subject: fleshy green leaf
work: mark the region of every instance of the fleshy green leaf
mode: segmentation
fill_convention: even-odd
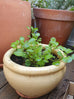
[[[24,41],[26,39],[24,37],[20,37],[20,41]]]
[[[41,61],[41,59],[42,58],[38,57],[37,56],[36,61]]]
[[[62,46],[58,46],[57,48],[63,50],[61,51],[66,51],[66,48]]]
[[[19,40],[16,40],[16,42],[11,43],[11,47],[16,48],[17,48],[17,45],[19,45]]]
[[[24,53],[22,49],[17,49],[14,53],[14,55],[18,56],[22,56],[23,58],[24,54]]]
[[[29,67],[31,64],[30,60],[28,59],[26,59],[25,64],[25,65]]]
[[[19,44],[19,40],[16,40],[16,44],[18,45]]]
[[[70,49],[66,49],[66,53],[68,54],[74,52]]]
[[[28,52],[33,52],[33,50],[31,49],[27,49]]]
[[[48,54],[46,56],[45,54],[45,59],[49,59],[53,57],[52,55]]]
[[[49,40],[51,41],[55,41],[57,40],[53,37]]]
[[[31,25],[31,30],[35,30],[34,29]]]
[[[31,38],[30,34],[29,36],[28,34],[28,38]]]
[[[33,38],[32,37],[29,41],[29,43],[31,43],[35,42],[35,39]]]
[[[69,63],[72,62],[72,59],[69,55],[68,57],[64,57],[63,60],[65,63]]]
[[[60,61],[56,61],[51,64],[56,65],[58,66],[60,63]]]
[[[14,41],[11,45],[12,48],[16,48],[17,47],[15,42]]]
[[[39,37],[40,35],[40,33],[36,33],[36,36]]]
[[[71,56],[74,61],[74,54]]]
[[[29,44],[27,43],[26,42],[23,46],[25,50],[26,49],[29,48]]]
[[[30,30],[30,27],[28,27],[26,28]]]
[[[70,57],[69,56],[67,63],[68,63],[72,62],[72,58]]]
[[[63,56],[61,52],[59,50],[57,53],[62,59]]]
[[[41,42],[42,39],[40,38],[39,37],[38,42]]]

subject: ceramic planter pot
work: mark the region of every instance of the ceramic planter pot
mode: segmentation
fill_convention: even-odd
[[[51,37],[55,37],[58,42],[62,45],[65,45],[68,38],[74,26],[74,11],[59,10],[51,9],[38,8],[34,8],[34,15],[36,19],[37,26],[39,29],[40,35],[41,33],[42,43],[48,44]]]
[[[52,65],[44,67],[28,67],[17,64],[13,62],[10,58],[10,57],[14,51],[14,49],[11,49],[9,50],[5,53],[3,60],[4,62],[3,68],[5,76],[10,85],[17,91],[21,93],[27,97],[33,98],[33,97],[37,98],[35,97],[39,97],[48,93],[56,87],[63,77],[66,70],[66,67],[64,62],[63,64],[62,60],[59,66]]]
[[[10,48],[11,41],[12,42],[14,42],[17,38],[18,40],[20,36],[24,36],[26,40],[28,39],[27,35],[30,35],[30,32],[27,28],[28,25],[30,28],[31,24],[31,8],[30,3],[22,0],[0,0],[0,65],[2,62],[4,53]]]

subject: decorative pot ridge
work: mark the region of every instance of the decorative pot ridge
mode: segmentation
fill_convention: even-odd
[[[35,17],[46,19],[48,19],[53,20],[51,19],[55,20],[59,20],[60,22],[60,20],[65,21],[74,21],[74,11],[62,10],[51,9],[39,8],[34,8],[34,13]]]

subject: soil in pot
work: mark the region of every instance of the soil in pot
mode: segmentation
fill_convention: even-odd
[[[11,58],[12,61],[16,63],[24,66],[24,65],[27,66],[23,63],[25,63],[25,59],[21,57],[17,56],[16,57],[13,53],[10,58]],[[52,64],[55,59],[58,60],[58,57],[54,54],[52,53],[55,58],[53,58],[50,60],[49,61],[49,62],[44,65],[47,66],[52,65]],[[29,67],[35,67],[32,63]],[[71,56],[74,52],[71,52],[73,53],[68,54],[68,56]],[[42,53],[44,50],[43,48]]]
[[[16,63],[24,66],[25,60],[21,57],[16,56],[12,54],[11,59],[12,61]],[[50,59],[49,62],[44,65],[47,66],[52,65],[52,61]],[[58,59],[56,55],[54,55],[56,59]],[[30,67],[34,67],[32,64]],[[54,60],[54,59],[53,58],[53,60]]]

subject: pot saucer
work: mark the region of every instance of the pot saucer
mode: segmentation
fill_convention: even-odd
[[[20,93],[21,92],[16,91],[16,93],[20,96],[24,98],[31,99],[35,99],[35,97],[29,97]]]
[[[0,64],[0,68],[3,68],[3,64]]]

